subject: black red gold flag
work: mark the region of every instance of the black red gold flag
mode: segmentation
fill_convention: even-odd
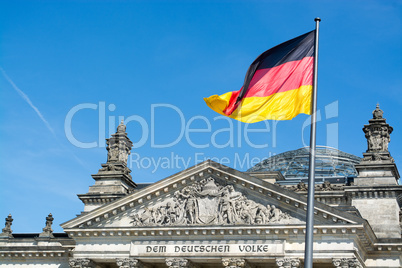
[[[312,87],[313,81],[314,49],[314,40],[315,30],[285,42],[270,49],[261,54],[250,66],[246,74],[243,86],[239,91],[229,92],[219,96],[215,95],[204,99],[208,106],[213,110],[221,114],[243,122],[252,123],[268,119],[273,120],[290,120],[300,113],[311,114]]]

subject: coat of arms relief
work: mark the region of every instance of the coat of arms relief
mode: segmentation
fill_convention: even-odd
[[[303,223],[299,219],[292,217],[287,213],[278,208],[273,205],[267,204],[265,205],[249,199],[241,193],[235,190],[232,184],[224,186],[219,184],[211,177],[209,177],[184,188],[174,193],[174,197],[169,198],[153,206],[148,206],[141,210],[131,214],[132,222],[133,226],[169,226],[192,225],[238,225],[245,224],[249,225],[270,224],[294,224]]]

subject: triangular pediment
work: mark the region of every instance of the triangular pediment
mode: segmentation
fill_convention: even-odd
[[[114,228],[127,230],[131,228],[147,228],[203,226],[212,226],[219,227],[232,226],[305,225],[307,199],[303,196],[247,174],[209,160],[178,173],[122,198],[69,221],[61,225],[66,231],[74,229],[97,229]],[[316,202],[314,223],[319,225],[352,224],[363,223],[362,219],[320,203]]]

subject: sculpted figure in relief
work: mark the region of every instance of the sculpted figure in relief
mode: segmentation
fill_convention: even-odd
[[[118,156],[118,147],[115,143],[114,145],[110,146],[110,149],[108,155],[108,162],[115,161],[117,160]]]
[[[367,140],[367,145],[368,147],[367,152],[387,152],[388,150],[388,145],[390,141],[390,133],[392,132],[392,128],[387,126],[366,125],[363,129],[364,133],[365,131],[365,136]]]
[[[383,151],[388,151],[388,145],[390,141],[390,135],[388,131],[388,128],[386,127],[382,127],[382,134],[381,132],[382,140],[382,145]]]
[[[246,198],[242,193],[236,191],[232,185],[223,186],[217,184],[213,178],[208,178],[175,192],[174,196],[151,207],[146,207],[140,211],[136,211],[131,214],[132,222],[135,226],[168,226],[218,224],[228,225],[243,224],[249,224],[249,225],[286,222],[292,221],[298,224],[299,220],[282,211],[273,205],[265,205]]]
[[[128,156],[130,153],[130,148],[129,148],[124,140],[120,140],[112,141],[108,140],[107,142],[108,158],[107,162],[112,162],[119,161],[127,164]]]
[[[127,149],[124,141],[120,139],[118,147],[119,149],[119,161],[126,163],[127,163],[128,155],[127,150],[125,149]]]

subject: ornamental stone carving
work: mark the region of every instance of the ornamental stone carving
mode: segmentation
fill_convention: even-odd
[[[344,186],[340,186],[331,184],[329,181],[324,181],[321,185],[317,185],[315,186],[315,190],[320,191],[332,191],[343,190],[344,188]]]
[[[356,258],[335,258],[334,257],[333,262],[334,267],[349,268],[361,268],[363,267],[360,263]]]
[[[39,236],[40,237],[54,237],[53,235],[53,231],[51,227],[54,219],[52,216],[51,212],[46,218],[45,228],[44,226],[43,231]]]
[[[89,259],[83,258],[73,258],[69,260],[69,266],[72,268],[91,268],[95,267],[94,263]]]
[[[248,224],[252,225],[278,223],[301,223],[301,221],[292,217],[287,213],[278,208],[273,205],[258,203],[245,197],[242,193],[235,191],[233,185],[228,185],[224,186],[217,184],[213,178],[209,177],[175,192],[173,197],[163,201],[153,206],[148,206],[140,211],[135,211],[131,214],[133,226],[165,226],[196,225],[209,225],[213,224],[220,225],[225,225]]]
[[[124,125],[124,121],[122,120],[120,124],[117,128],[117,132],[114,134],[112,134],[112,138],[106,139],[108,155],[107,163],[113,163],[118,162],[122,163],[127,164],[128,155],[131,153],[132,143],[127,136],[126,130],[126,126]]]
[[[117,258],[116,263],[119,268],[143,268],[147,266],[144,266],[142,262],[141,263],[138,259],[130,258],[124,258],[122,259],[118,259]]]
[[[301,267],[300,264],[300,260],[297,258],[278,258],[277,257],[276,262],[277,267],[292,268],[296,268]]]
[[[315,185],[315,191],[336,191],[343,190],[344,188],[344,186],[338,185],[334,185],[332,184],[328,181],[324,181],[323,183],[319,185]],[[288,187],[284,186],[282,187],[296,192],[307,192],[308,190],[308,186],[303,182],[299,182],[297,185]]]
[[[291,190],[294,190],[296,192],[304,191],[308,191],[308,186],[303,182],[299,182],[296,186],[292,186],[295,188]]]
[[[373,119],[370,119],[368,125],[364,125],[363,130],[365,134],[367,141],[367,147],[366,153],[362,154],[364,155],[363,161],[379,161],[388,160],[393,162],[393,159],[390,155],[388,151],[388,145],[390,141],[390,135],[394,129],[390,125],[386,123],[386,119],[383,116],[383,111],[380,109],[378,103],[376,108],[373,112]]]
[[[402,207],[399,212],[399,223],[402,231]]]
[[[241,258],[223,258],[222,261],[223,266],[226,268],[249,268],[250,266],[246,261],[245,259]]]
[[[11,214],[10,213],[6,219],[5,217],[5,228],[2,229],[2,233],[0,233],[0,237],[7,237],[11,238],[13,237],[12,232],[11,226],[13,221]]]
[[[133,144],[127,135],[123,119],[117,129],[116,133],[111,135],[112,137],[106,140],[107,147],[106,148],[108,152],[107,158],[107,162],[105,164],[101,164],[102,166],[98,173],[101,177],[103,175],[118,174],[125,175],[131,179],[131,171],[127,166],[128,155],[130,155]]]
[[[166,261],[166,266],[167,264],[168,268],[195,268],[196,266],[187,259],[183,258],[168,258],[164,261]]]

